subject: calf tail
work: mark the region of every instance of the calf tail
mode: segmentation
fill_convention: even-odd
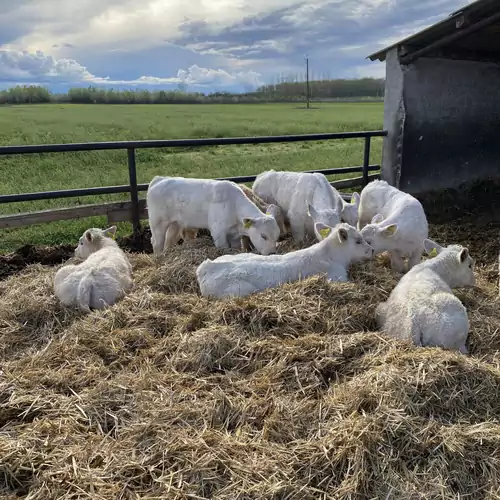
[[[90,312],[90,304],[92,288],[93,284],[92,281],[92,274],[87,274],[89,275],[84,276],[80,282],[78,286],[77,295],[77,306],[84,311]]]

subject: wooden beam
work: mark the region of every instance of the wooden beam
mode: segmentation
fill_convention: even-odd
[[[0,216],[0,229],[11,228],[16,228],[25,226],[57,221],[92,217],[112,214],[121,214],[125,210],[131,213],[131,202],[113,202],[111,203],[85,205],[56,209],[52,209],[27,213],[12,214]],[[129,220],[131,219],[120,219],[119,215],[116,221]],[[145,200],[141,200],[145,209]]]
[[[331,185],[337,189],[348,188],[359,186],[361,187],[363,184],[363,177],[356,177],[354,178],[346,179],[330,182]],[[376,179],[380,179],[380,174],[372,174],[367,177],[369,182]],[[350,195],[345,195],[348,196],[350,200]]]
[[[109,226],[119,222],[132,222],[132,206],[131,202],[125,202],[122,207],[118,208],[112,210],[107,213],[108,222]],[[139,219],[148,219],[148,213],[146,207],[146,199],[139,199]]]

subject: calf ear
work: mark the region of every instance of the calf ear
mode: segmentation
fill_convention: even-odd
[[[266,211],[266,215],[276,217],[278,211],[278,207],[277,206],[273,204],[269,204],[267,207]]]
[[[397,232],[398,228],[397,224],[390,224],[382,229],[384,236],[388,237],[392,237]]]
[[[248,218],[246,217],[242,219],[242,222],[245,229],[248,229],[254,225],[255,221],[253,218]]]
[[[459,255],[459,259],[461,263],[464,263],[468,257],[469,256],[469,252],[467,248],[463,248],[460,252]]]
[[[92,234],[90,230],[88,230],[85,232],[85,236],[87,240],[87,241],[92,242],[93,238]]]
[[[114,225],[110,227],[104,230],[103,229],[103,234],[114,239],[116,235],[117,227]]]
[[[431,239],[426,238],[423,243],[424,249],[426,253],[427,253],[429,257],[434,257],[439,254],[442,250],[442,247]]]
[[[360,201],[360,197],[359,193],[355,192],[352,195],[351,200],[351,204],[356,205],[354,206],[359,206]]]
[[[315,233],[318,240],[319,241],[321,241],[327,237],[331,233],[332,229],[332,228],[320,222],[316,222],[314,226]]]
[[[341,228],[338,229],[338,237],[341,243],[343,243],[347,241],[348,239],[348,234],[346,229],[341,227]]]
[[[371,223],[372,224],[377,224],[383,221],[383,217],[382,214],[377,214],[372,218]]]

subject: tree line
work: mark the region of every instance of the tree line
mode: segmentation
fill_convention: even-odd
[[[35,85],[25,86],[18,86],[0,91],[0,104],[76,103],[81,104],[191,104],[214,103],[247,103],[305,101],[306,97],[306,86],[304,82],[283,82],[270,85],[265,85],[252,92],[241,93],[217,92],[206,94],[198,92],[188,92],[183,89],[169,90],[155,90],[139,89],[127,90],[109,89],[90,86],[86,88],[71,88],[65,93],[55,93],[44,87]],[[310,82],[310,100],[315,101],[346,99],[382,99],[384,94],[384,79],[363,78],[350,80],[341,79],[331,80],[319,80]]]

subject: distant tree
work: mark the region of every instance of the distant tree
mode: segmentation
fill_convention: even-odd
[[[255,90],[249,85],[244,86],[245,92],[241,94],[235,94],[225,91],[218,91],[206,95],[199,92],[187,92],[187,85],[181,82],[174,91],[160,90],[150,91],[146,89],[137,89],[119,90],[111,88],[99,88],[91,85],[87,88],[77,87],[69,89],[67,93],[54,94],[44,87],[32,85],[28,86],[17,86],[0,92],[0,104],[35,104],[53,102],[87,104],[131,104],[206,103],[243,103],[297,101],[303,101],[305,97],[305,84],[297,75],[280,75],[275,83],[263,85]],[[367,98],[383,98],[385,85],[384,79],[362,78],[360,79],[312,80],[310,84],[311,94],[314,100],[352,99]]]

